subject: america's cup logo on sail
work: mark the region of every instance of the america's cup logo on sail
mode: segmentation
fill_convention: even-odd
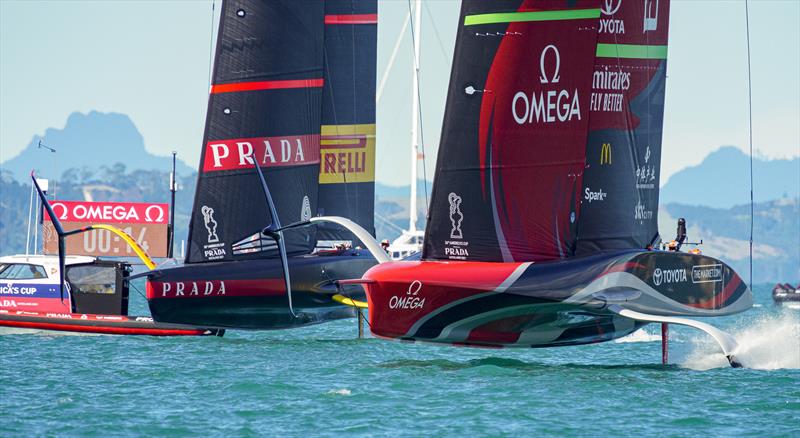
[[[224,258],[226,254],[225,247],[224,249],[225,243],[220,241],[217,231],[218,223],[214,217],[214,209],[206,205],[203,205],[200,210],[203,216],[204,225],[207,231],[207,243],[203,247],[203,254],[206,259],[211,260],[215,260]]]
[[[553,44],[547,44],[539,54],[539,63],[540,73],[538,83],[546,89],[532,90],[528,92],[520,90],[516,92],[511,102],[511,112],[517,124],[568,122],[574,120],[581,120],[579,98],[577,88],[571,93],[566,89],[553,89],[555,85],[560,84],[562,79],[560,74],[561,66],[561,55],[557,46]]]
[[[462,239],[463,237],[461,226],[464,216],[460,209],[462,198],[455,193],[451,192],[448,196],[449,206],[450,204],[449,216],[452,226],[450,236],[453,239]]]
[[[217,243],[219,240],[216,230],[218,225],[217,221],[213,217],[214,213],[214,209],[208,206],[203,205],[201,209],[201,212],[203,216],[204,224],[208,234],[207,241],[209,243]]]
[[[304,196],[302,202],[301,212],[300,219],[301,222],[310,220],[312,216],[310,201],[308,196]]]

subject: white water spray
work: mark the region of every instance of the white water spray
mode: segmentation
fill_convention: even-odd
[[[619,343],[632,343],[655,342],[660,342],[662,336],[659,334],[649,332],[646,328],[641,328],[626,336],[617,339],[612,342]]]
[[[733,333],[739,346],[735,353],[735,357],[740,361],[745,368],[766,370],[783,369],[800,369],[800,316],[795,312],[785,312],[779,315],[766,316],[755,320],[753,324]],[[701,370],[723,367],[729,367],[728,362],[719,349],[718,345],[706,336],[694,338],[692,350],[681,366],[692,369]]]

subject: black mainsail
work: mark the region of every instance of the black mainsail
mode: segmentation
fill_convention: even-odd
[[[577,254],[586,255],[602,251],[649,247],[658,241],[658,198],[666,76],[669,2],[663,1],[629,1],[607,2],[603,4],[595,63],[592,79],[589,133],[586,148],[586,166],[581,193],[581,214],[579,220]]]
[[[518,1],[463,2],[426,234],[423,258],[476,261],[527,261],[567,258],[574,250],[575,231],[589,117],[589,98],[600,11],[596,1]]]
[[[377,39],[377,0],[327,0],[325,4],[324,67],[324,82],[322,100],[319,185],[319,214],[323,216],[343,216],[349,218],[374,235],[374,193],[376,144],[375,135],[375,106]],[[352,240],[351,234],[340,227],[320,225],[318,235],[319,240]]]
[[[309,219],[316,212],[323,67],[324,4],[320,2],[232,0],[223,2],[195,201],[189,229],[189,246],[186,262],[193,263],[259,257],[274,257],[274,251],[241,251],[235,254],[232,245],[252,239],[258,240],[260,230],[272,221],[254,169],[254,162],[262,168],[282,223],[286,224]],[[298,232],[289,243],[290,253],[302,248],[313,249],[311,238],[297,239]]]

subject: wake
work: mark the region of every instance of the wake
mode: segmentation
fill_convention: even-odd
[[[800,369],[800,317],[795,313],[784,313],[780,315],[766,316],[755,320],[753,324],[732,333],[739,346],[734,355],[745,368],[764,370],[787,369]],[[715,342],[706,336],[693,338],[693,345],[692,350],[681,366],[689,369],[702,370],[729,366],[727,360]]]

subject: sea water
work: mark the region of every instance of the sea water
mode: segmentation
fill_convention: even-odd
[[[157,435],[164,436],[280,435],[293,436],[349,434],[365,435],[454,436],[474,435],[655,436],[800,436],[800,310],[773,305],[767,285],[756,287],[756,306],[745,313],[712,321],[736,336],[744,369],[732,369],[708,336],[689,328],[670,326],[670,365],[660,365],[660,326],[652,325],[614,342],[576,347],[494,350],[400,343],[369,338],[357,339],[356,320],[345,320],[301,329],[267,332],[228,331],[225,337],[166,338],[114,336],[72,336],[43,332],[3,331],[0,337],[0,436],[82,435],[97,436]],[[132,313],[147,313],[144,299],[132,291]]]

